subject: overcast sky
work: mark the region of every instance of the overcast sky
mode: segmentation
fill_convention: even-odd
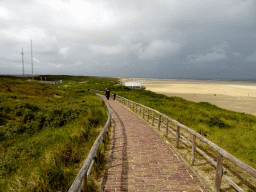
[[[0,74],[22,74],[22,66],[21,47],[24,51],[25,74],[31,74],[31,39],[33,46],[33,52],[34,74],[56,74],[125,77],[155,77],[178,78],[233,78],[256,79],[256,0],[0,0]]]

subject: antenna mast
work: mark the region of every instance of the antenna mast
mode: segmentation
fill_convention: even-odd
[[[22,49],[22,53],[21,51],[22,59],[22,66],[23,76],[23,80],[24,78],[24,61],[23,57],[24,53],[23,50],[23,46]]]
[[[32,72],[32,78],[34,81],[33,68],[33,59],[32,46],[32,39],[31,42],[31,58]]]

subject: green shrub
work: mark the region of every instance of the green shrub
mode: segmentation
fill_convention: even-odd
[[[35,120],[35,116],[34,112],[30,109],[25,109],[23,113],[22,120],[22,121],[25,125],[28,121],[32,121]]]
[[[16,122],[10,122],[8,123],[0,129],[0,136],[1,140],[0,141],[3,141],[13,139],[19,135],[24,134],[22,133],[26,132],[26,128],[23,124]]]
[[[60,127],[64,126],[66,124],[70,121],[77,119],[81,113],[85,111],[82,107],[77,107],[73,106],[75,107],[68,107],[54,108],[50,108],[50,109],[46,111],[45,118],[46,119],[41,119],[41,120],[46,122],[47,125],[55,126]]]
[[[15,112],[16,116],[22,116],[24,113],[26,109],[28,109],[32,111],[33,112],[35,112],[39,110],[39,107],[37,105],[26,103],[20,103],[22,104],[18,104],[13,108],[15,108]]]
[[[222,129],[226,128],[230,128],[230,125],[226,123],[222,120],[221,121],[220,117],[215,116],[211,118],[210,117],[209,125],[210,127],[214,127],[214,126],[218,127]]]
[[[16,123],[13,128],[12,131],[13,133],[18,134],[19,134],[19,135],[24,133],[25,131],[26,133],[26,128],[23,124],[19,123]]]
[[[15,99],[17,99],[17,96],[13,95],[9,95],[11,96],[8,96],[8,98]]]
[[[4,115],[8,114],[13,111],[13,108],[12,107],[7,105],[3,103],[3,105],[1,102],[0,107],[0,114],[1,112],[3,116]]]
[[[18,166],[17,162],[17,158],[12,157],[12,156],[7,155],[5,156],[0,158],[0,176],[6,176],[11,173],[17,170]]]
[[[31,135],[39,131],[40,129],[40,122],[36,121],[29,121],[27,125],[26,132],[27,133]]]
[[[38,112],[35,117],[35,121],[38,122],[38,130],[41,130],[45,124],[46,123],[46,119],[45,115],[43,111],[39,112]]]

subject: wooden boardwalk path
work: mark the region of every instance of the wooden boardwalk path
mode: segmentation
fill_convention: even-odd
[[[168,144],[164,138],[158,134],[154,128],[135,114],[116,101],[112,100],[108,100],[112,113],[113,124],[112,133],[112,140],[108,164],[103,178],[102,187],[102,191],[207,191],[206,189],[188,165],[183,161],[170,144]]]

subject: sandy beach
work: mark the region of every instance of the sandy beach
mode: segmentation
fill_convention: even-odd
[[[141,83],[141,85],[146,87],[146,89],[154,92],[164,94],[168,96],[174,96],[181,97],[187,100],[197,102],[208,102],[222,108],[238,112],[242,112],[254,115],[256,116],[256,83],[248,82],[236,82],[214,81],[192,80],[158,79],[131,78],[129,79],[121,79],[122,83],[128,82],[132,82]]]

